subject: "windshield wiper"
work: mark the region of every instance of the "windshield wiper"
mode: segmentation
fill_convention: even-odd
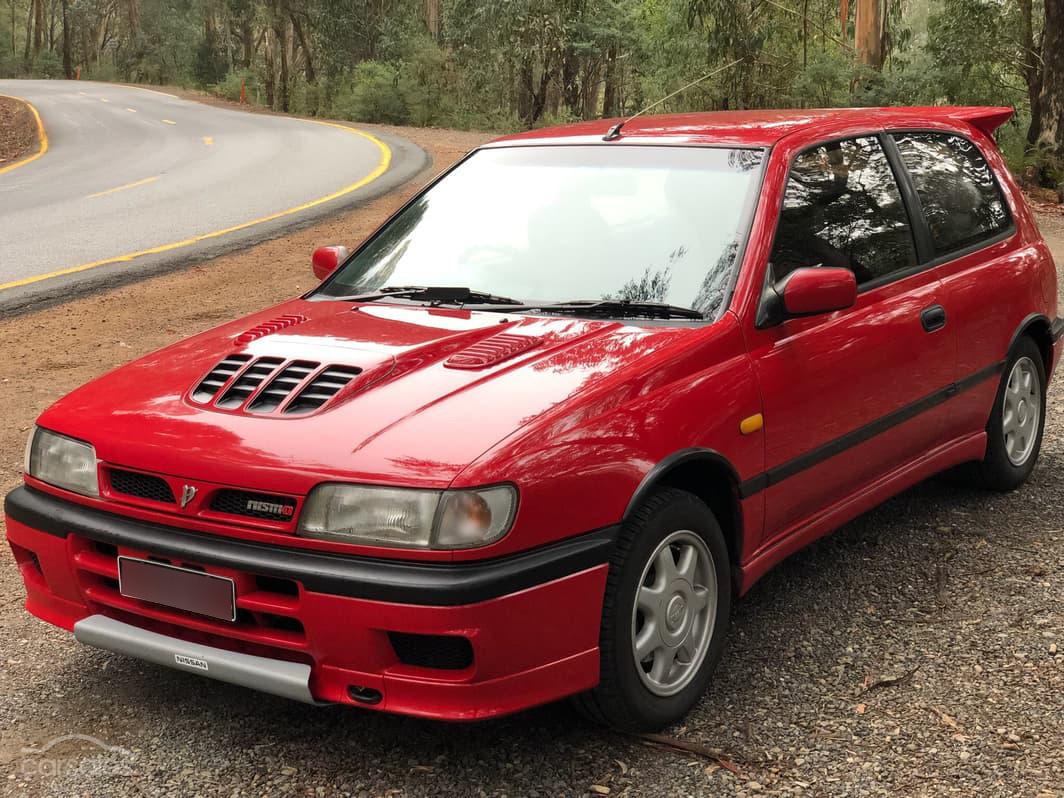
[[[537,311],[567,313],[608,318],[629,318],[639,317],[655,319],[669,319],[676,318],[698,320],[705,320],[704,313],[690,308],[663,303],[622,300],[575,300],[561,303],[547,303],[535,305],[530,304],[500,308],[498,310],[506,312]]]
[[[382,288],[375,292],[334,298],[338,301],[371,302],[391,298],[422,300],[432,303],[440,303],[464,305],[471,303],[476,304],[521,306],[521,300],[473,290],[467,287],[447,286],[397,286]]]

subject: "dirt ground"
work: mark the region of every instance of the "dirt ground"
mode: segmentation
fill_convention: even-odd
[[[1051,388],[1042,460],[1028,485],[1011,495],[988,495],[938,480],[919,486],[782,564],[736,606],[726,657],[711,689],[683,725],[668,732],[682,744],[719,752],[719,757],[674,750],[588,726],[561,704],[477,726],[450,726],[343,709],[309,708],[80,646],[67,635],[29,617],[22,609],[23,589],[9,551],[0,552],[0,795],[390,795],[816,795],[1064,796],[1064,380]],[[411,186],[304,231],[187,269],[0,322],[0,492],[18,484],[25,436],[37,414],[60,395],[104,371],[182,337],[310,288],[309,254],[318,244],[356,244],[415,189]],[[435,172],[486,137],[480,134],[396,129],[432,154]],[[89,741],[64,741],[46,773],[23,749],[69,734],[91,735],[122,750],[103,751]],[[1044,225],[1060,263],[1064,263],[1064,220],[1047,217]]]
[[[0,96],[0,168],[22,158],[37,147],[37,126],[34,118],[28,107],[22,102],[9,97]]]

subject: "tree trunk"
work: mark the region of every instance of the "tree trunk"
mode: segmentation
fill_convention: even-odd
[[[425,0],[424,10],[426,26],[434,41],[439,41],[440,31],[440,0]]]
[[[1041,132],[1041,103],[1040,98],[1042,83],[1042,67],[1041,42],[1035,43],[1032,0],[1018,0],[1021,13],[1021,45],[1023,50],[1021,71],[1027,87],[1031,118],[1027,133],[1027,141],[1029,149],[1035,145]]]
[[[33,9],[34,25],[32,52],[34,59],[38,56],[44,44],[45,12],[44,0],[31,0]]]
[[[245,16],[240,20],[240,27],[242,50],[241,66],[245,69],[250,69],[254,53],[256,46],[252,24],[249,16],[250,12],[245,12]]]
[[[1064,0],[1045,0],[1045,22],[1042,47],[1044,61],[1040,97],[1041,120],[1042,124],[1037,143],[1059,158],[1064,158]]]
[[[274,38],[268,28],[264,33],[264,53],[265,83],[266,105],[272,109],[275,105],[276,81],[274,51],[275,45]]]
[[[618,82],[619,72],[617,64],[617,50],[616,45],[612,45],[607,49],[604,78],[603,101],[603,116],[607,118],[618,116]]]
[[[301,24],[296,14],[292,14],[291,18],[294,31],[304,56],[304,70],[306,79],[308,83],[312,84],[316,82],[316,72],[313,63],[312,55],[310,47]]]
[[[72,52],[68,11],[69,0],[61,0],[62,20],[62,33],[63,65],[64,75],[68,80],[73,79]]]
[[[284,112],[289,112],[289,68],[287,22],[284,18],[280,18],[275,25],[276,40],[278,45],[280,69],[278,93],[279,109]]]
[[[886,0],[858,0],[855,25],[855,47],[859,62],[876,70],[881,70],[885,61],[883,29],[883,4]]]

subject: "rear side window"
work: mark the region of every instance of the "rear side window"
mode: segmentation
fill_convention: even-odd
[[[893,135],[919,196],[930,229],[935,255],[941,255],[956,251],[994,237],[1010,227],[1011,221],[1008,209],[994,175],[982,154],[973,143],[960,136],[936,133],[905,133]]]
[[[789,176],[770,264],[774,281],[801,267],[823,266],[847,268],[853,271],[859,284],[864,284],[916,264],[916,253],[907,214],[892,170],[877,137],[869,136],[819,145],[797,156]]]

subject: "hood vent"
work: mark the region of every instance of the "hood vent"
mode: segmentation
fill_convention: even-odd
[[[279,357],[260,357],[253,360],[250,355],[231,355],[221,361],[191,392],[192,401],[217,409],[256,415],[292,416],[309,414],[323,407],[362,374],[362,368],[345,365],[324,365],[318,362],[301,360],[288,361]]]
[[[192,393],[193,400],[202,403],[207,403],[216,396],[218,392],[229,380],[239,370],[252,358],[248,355],[241,354],[228,356],[218,364],[199,384]]]
[[[536,337],[501,333],[478,342],[456,353],[446,360],[444,364],[447,368],[460,369],[480,369],[489,367],[514,357],[539,345],[542,340]]]
[[[318,362],[302,361],[293,361],[276,373],[270,382],[247,407],[247,412],[259,414],[268,414],[278,409],[304,380],[320,366]]]
[[[217,406],[226,409],[237,409],[250,397],[264,380],[269,377],[280,364],[284,362],[282,358],[270,357],[263,357],[256,360],[253,364],[246,368],[217,401]]]
[[[349,384],[362,370],[356,367],[340,366],[329,366],[312,379],[283,411],[284,415],[293,414],[304,414],[312,412],[322,406]]]
[[[287,314],[258,325],[248,330],[236,338],[236,344],[241,345],[249,343],[259,338],[273,334],[288,327],[305,322],[307,318],[303,315],[293,314]]]

